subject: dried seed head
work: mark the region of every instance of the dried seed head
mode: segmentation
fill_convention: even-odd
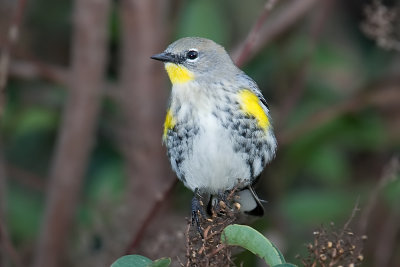
[[[327,248],[332,248],[333,247],[333,243],[330,241],[328,241],[327,244]]]
[[[238,211],[241,209],[241,207],[240,203],[236,202],[235,201],[234,206]]]
[[[333,248],[331,254],[332,258],[336,258],[337,254],[337,249],[335,248]]]
[[[219,205],[221,208],[225,210],[226,208],[226,203],[225,202],[221,200],[220,202],[219,200]]]
[[[362,254],[360,254],[357,258],[358,261],[363,261],[364,258]]]
[[[319,258],[321,259],[319,260],[326,261],[327,260],[327,256],[324,254],[320,254]]]

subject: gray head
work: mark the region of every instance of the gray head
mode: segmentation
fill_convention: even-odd
[[[219,74],[219,77],[226,75],[231,75],[239,71],[223,47],[211,40],[198,37],[188,37],[177,40],[173,43],[162,53],[153,56],[150,58],[162,61],[165,63],[172,63],[184,67],[196,76],[196,79],[207,78],[210,74],[215,75]]]

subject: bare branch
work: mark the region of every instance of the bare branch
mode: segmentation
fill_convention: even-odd
[[[25,9],[26,4],[26,0],[18,0],[12,19],[8,32],[8,38],[5,38],[5,42],[1,50],[0,57],[0,117],[2,116],[4,105],[5,98],[4,93],[8,77],[8,72],[10,57],[10,51],[13,44],[17,41],[19,33],[19,28],[22,21],[23,16]]]
[[[72,43],[71,74],[69,83],[70,89],[64,112],[53,163],[50,173],[49,190],[46,202],[45,213],[37,248],[34,266],[39,267],[44,266],[51,267],[60,266],[60,262],[66,243],[73,218],[93,142],[98,113],[100,105],[101,91],[106,62],[108,18],[110,4],[110,0],[77,0],[75,4],[74,31]]]
[[[304,94],[305,88],[305,83],[308,76],[310,60],[321,35],[323,29],[325,25],[329,18],[330,12],[332,10],[333,0],[324,0],[321,1],[315,17],[312,22],[310,29],[310,44],[305,54],[305,56],[301,64],[300,63],[300,68],[291,86],[292,87],[283,102],[280,106],[279,112],[276,113],[279,117],[276,121],[277,123],[275,127],[279,130],[285,123],[289,115],[296,106],[298,102]]]
[[[157,213],[160,209],[162,205],[170,196],[173,190],[176,187],[178,180],[176,179],[170,181],[171,183],[170,185],[164,193],[158,198],[154,201],[153,206],[142,223],[139,229],[136,233],[136,234],[126,250],[126,254],[130,254],[137,249],[138,246],[142,240],[144,236],[147,229],[150,225]]]
[[[343,230],[346,231],[350,229],[349,227],[351,223],[354,219],[356,215],[356,213],[360,211],[359,205],[359,201],[360,199],[361,198],[357,197],[356,202],[353,209],[351,214],[349,218],[345,224],[344,225]]]
[[[35,80],[39,79],[54,83],[63,86],[68,90],[69,82],[69,70],[66,68],[61,66],[53,65],[38,61],[18,60],[12,60],[9,69],[10,72],[9,75],[16,78],[28,80]],[[119,98],[119,92],[121,91],[117,90],[117,86],[115,83],[106,81],[102,86],[102,93],[106,96],[115,99]]]
[[[367,204],[360,218],[359,230],[361,234],[365,234],[367,230],[368,226],[369,218],[372,212],[378,201],[379,196],[385,186],[396,178],[396,174],[400,172],[400,165],[399,158],[393,157],[389,163],[384,169],[378,184],[371,193],[368,200]]]
[[[261,14],[258,18],[256,22],[253,26],[249,33],[244,42],[243,48],[238,56],[235,61],[235,63],[239,66],[243,65],[243,63],[247,57],[248,57],[251,52],[256,41],[259,35],[259,32],[266,19],[278,0],[267,0],[267,1],[264,6],[263,10]]]
[[[42,79],[48,81],[58,84],[66,86],[68,85],[68,81],[69,71],[65,68],[58,66],[49,65],[42,62],[38,62],[17,60],[13,60],[10,64],[9,70],[10,76],[23,79],[32,80]]]
[[[18,166],[15,165],[8,162],[5,162],[5,168],[10,177],[17,182],[22,185],[38,192],[43,193],[44,193],[46,188],[45,187],[44,179],[28,171],[22,169]]]
[[[383,85],[376,90],[370,91],[361,90],[361,94],[356,95],[344,102],[339,103],[323,109],[316,112],[308,118],[303,121],[305,122],[293,129],[285,129],[284,131],[278,132],[277,136],[280,144],[284,145],[292,142],[301,136],[319,127],[325,123],[330,121],[335,118],[348,112],[355,112],[370,105],[379,106],[397,105],[400,100],[400,92],[398,84],[398,81],[393,81],[393,84]]]
[[[299,0],[295,1],[287,1],[285,5],[283,5],[275,11],[276,16],[271,16],[266,23],[266,24],[258,33],[258,38],[256,38],[254,43],[253,43],[251,51],[247,54],[246,58],[242,59],[240,63],[244,64],[252,58],[259,51],[271,41],[289,28],[307,13],[316,2],[319,2],[316,0]],[[233,59],[238,59],[240,54],[241,54],[246,41],[245,41],[239,45],[235,48],[231,54]]]

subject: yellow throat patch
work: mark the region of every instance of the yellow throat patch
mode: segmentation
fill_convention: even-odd
[[[172,83],[172,84],[183,83],[190,81],[194,79],[194,74],[188,70],[188,69],[183,66],[172,63],[165,63],[165,68]]]
[[[240,104],[242,110],[247,114],[255,117],[260,127],[266,130],[269,127],[270,123],[268,118],[262,107],[260,105],[260,101],[256,95],[252,92],[249,90],[243,90],[239,92]]]
[[[170,109],[167,111],[166,118],[164,123],[163,140],[165,140],[166,139],[167,133],[169,129],[173,129],[176,123],[174,118],[173,118],[171,110]]]

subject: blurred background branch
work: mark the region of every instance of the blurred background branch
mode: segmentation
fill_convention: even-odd
[[[261,15],[253,28],[253,34],[249,32],[249,37],[245,39],[245,41],[237,46],[232,52],[232,56],[239,65],[243,65],[248,61],[264,47],[275,38],[282,34],[291,27],[295,23],[305,15],[316,1],[314,0],[300,0],[295,2],[287,1],[276,12],[277,14],[269,19],[265,26],[260,29],[262,23],[266,17],[270,9],[274,6],[276,1],[267,2]],[[242,53],[246,54],[245,59],[240,59]],[[252,37],[257,33],[257,38]]]
[[[68,84],[70,88],[64,110],[53,161],[49,176],[49,185],[45,208],[45,212],[37,247],[34,266],[59,266],[61,261],[65,254],[66,243],[68,239],[76,210],[80,192],[83,185],[83,178],[86,172],[90,154],[95,141],[93,135],[96,129],[101,97],[101,90],[104,80],[103,76],[106,69],[107,48],[108,44],[107,39],[108,33],[107,28],[110,5],[110,0],[76,0],[74,11],[74,28],[72,42],[71,67],[69,74]]]
[[[11,49],[13,44],[18,40],[20,24],[21,24],[26,4],[26,0],[18,0],[15,5],[14,11],[12,14],[11,20],[9,24],[7,33],[6,37],[2,43],[0,47],[1,48],[0,53],[0,118],[2,117],[3,113],[5,97],[5,89],[7,82],[9,69],[10,55]]]

